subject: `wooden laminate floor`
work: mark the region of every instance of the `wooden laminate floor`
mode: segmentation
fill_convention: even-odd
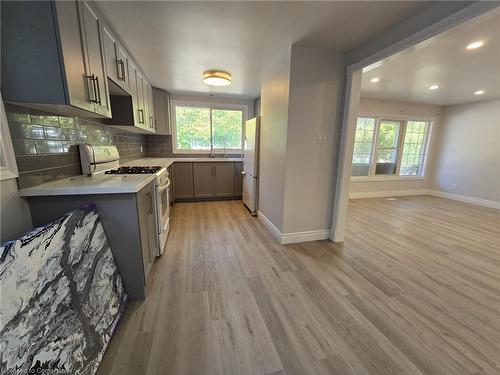
[[[349,204],[347,239],[343,245],[322,241],[282,246],[278,245],[264,227],[247,213],[239,201],[176,204],[172,211],[172,229],[166,253],[157,261],[151,276],[147,300],[131,304],[100,366],[99,374],[133,375],[146,374],[289,374],[388,375],[393,374],[500,375],[500,211],[427,196],[417,196],[394,200],[376,199],[355,200]]]

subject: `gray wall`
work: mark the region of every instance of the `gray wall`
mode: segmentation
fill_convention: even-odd
[[[262,117],[261,124],[259,178],[259,210],[281,233],[283,229],[283,217],[286,161],[289,94],[290,84],[290,71],[291,51],[287,50],[272,63],[265,68],[261,78],[261,105]]]
[[[451,193],[500,202],[500,99],[450,106],[444,109],[440,126],[436,150],[436,156],[433,168],[434,189]]]
[[[121,159],[125,161],[135,159],[146,156],[145,143],[145,135],[129,132],[96,122],[98,120],[91,120],[75,117],[66,117],[6,104],[7,116],[19,173],[19,187],[24,188],[54,180],[73,176],[81,174],[79,155],[76,144],[86,142],[107,145],[113,144],[117,146]]]
[[[302,47],[293,45],[291,56],[290,98],[289,107],[285,190],[284,219],[283,233],[292,233],[308,231],[327,230],[331,229],[331,223],[335,182],[335,166],[337,162],[341,114],[342,95],[345,83],[345,56],[337,52]],[[325,142],[318,142],[318,136],[322,133],[327,137]]]
[[[17,179],[0,180],[0,204],[1,208],[0,225],[0,243],[10,240],[15,239],[26,232],[32,229],[31,215],[27,201],[23,198],[19,197],[18,192]]]

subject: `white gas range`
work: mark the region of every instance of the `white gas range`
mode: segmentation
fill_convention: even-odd
[[[118,149],[114,146],[102,146],[87,144],[83,144],[79,146],[82,170],[83,174],[91,176],[101,174],[106,175],[110,177],[114,176],[135,175],[143,175],[148,178],[151,174],[155,174],[155,196],[156,222],[158,237],[158,256],[162,255],[164,251],[169,231],[170,221],[169,223],[170,203],[169,199],[170,191],[170,182],[167,168],[159,166],[138,166],[127,163],[120,165]]]

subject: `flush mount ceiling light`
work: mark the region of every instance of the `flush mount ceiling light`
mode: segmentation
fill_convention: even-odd
[[[380,78],[379,77],[375,77],[371,79],[370,82],[375,83],[379,82],[380,80]]]
[[[205,71],[203,74],[203,82],[209,85],[216,86],[227,86],[231,84],[231,74],[227,72],[223,71],[215,70],[208,70],[210,71]]]
[[[484,94],[485,91],[483,90],[478,90],[473,93],[476,95],[480,95]]]
[[[429,88],[429,90],[435,90],[439,89],[439,86],[437,85],[431,85]]]
[[[481,40],[479,41],[471,42],[471,43],[467,45],[466,49],[470,50],[480,48],[485,43]]]

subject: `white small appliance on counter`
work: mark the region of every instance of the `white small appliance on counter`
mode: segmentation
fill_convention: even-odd
[[[134,165],[120,166],[119,155],[116,146],[102,146],[85,143],[80,145],[79,148],[82,171],[84,175],[91,176],[99,174],[105,174],[110,176],[137,175],[155,175],[155,200],[156,224],[158,236],[158,244],[157,255],[159,256],[163,254],[167,239],[169,230],[169,219],[170,205],[169,198],[170,182],[168,172],[165,167],[155,166],[136,166]]]
[[[243,194],[243,202],[252,215],[256,216],[258,208],[258,186],[259,164],[260,119],[260,115],[247,121],[246,122],[243,146]]]

